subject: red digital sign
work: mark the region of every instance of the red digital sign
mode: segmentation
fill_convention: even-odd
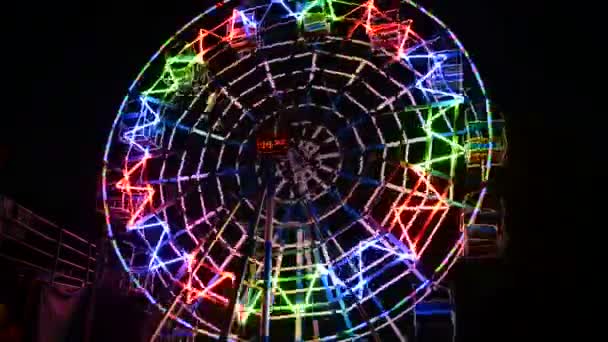
[[[285,154],[288,148],[287,139],[285,138],[258,138],[256,141],[256,147],[258,152],[264,154]]]

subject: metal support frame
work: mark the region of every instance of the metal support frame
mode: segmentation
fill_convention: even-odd
[[[249,258],[255,254],[255,238],[261,215],[262,210],[267,194],[267,190],[265,189],[262,194],[258,207],[256,211],[256,215],[249,224],[248,234],[248,253],[244,255],[243,266],[240,280],[229,310],[230,314],[228,323],[222,333],[223,338],[227,341],[229,340],[235,318],[236,306],[237,302],[241,296],[244,282],[246,278],[249,261]]]
[[[91,262],[90,262],[92,251],[91,244],[92,243],[88,242],[87,262],[87,263],[85,279],[85,285],[88,285],[89,281],[90,275]]]
[[[50,285],[53,285],[54,283],[60,256],[61,247],[63,238],[63,229],[59,229],[59,236],[57,242],[57,246],[54,258],[54,264],[53,268],[51,272],[50,281]]]
[[[266,196],[265,201],[266,213],[264,231],[264,293],[262,311],[262,320],[260,328],[260,337],[261,341],[270,341],[270,311],[272,303],[272,251],[273,227],[274,209],[275,205],[274,200],[274,164],[272,160],[267,160],[267,164],[264,169],[266,180]]]

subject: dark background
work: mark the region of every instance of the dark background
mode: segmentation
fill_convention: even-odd
[[[4,12],[3,68],[5,87],[0,127],[0,192],[14,198],[23,205],[68,228],[94,238],[100,235],[102,226],[95,210],[95,199],[105,141],[116,112],[129,84],[156,49],[175,31],[212,2],[206,0],[153,3],[141,0],[19,3]],[[553,253],[561,233],[552,224],[561,220],[560,210],[548,204],[546,191],[553,183],[549,175],[556,173],[544,152],[553,147],[547,141],[561,128],[561,118],[547,114],[547,100],[544,96],[548,73],[544,50],[549,41],[550,31],[562,27],[543,3],[534,1],[455,0],[445,1],[418,1],[449,25],[472,55],[486,83],[490,96],[508,120],[510,160],[503,184],[509,209],[508,226],[511,239],[506,260],[489,273],[476,270],[460,273],[471,285],[466,295],[472,324],[487,330],[482,340],[548,340],[550,336],[567,341],[564,330],[570,314],[566,307],[571,297],[561,286],[572,281],[573,260],[561,252]]]

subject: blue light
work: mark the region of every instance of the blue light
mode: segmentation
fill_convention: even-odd
[[[123,120],[128,120],[132,123],[127,123],[127,131],[123,133],[122,137],[133,146],[137,148],[140,152],[144,152],[145,156],[149,155],[149,148],[151,141],[149,140],[154,140],[158,132],[157,127],[160,120],[160,108],[153,108],[152,105],[161,107],[162,103],[160,100],[147,96],[141,96],[138,98],[139,106],[139,111],[134,113],[127,113],[123,114]]]

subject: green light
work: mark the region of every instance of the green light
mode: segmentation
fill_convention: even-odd
[[[326,302],[323,302],[319,303],[296,304],[292,306],[288,305],[277,305],[273,306],[273,310],[278,311],[290,311],[294,313],[303,312],[305,312],[307,308],[308,309],[314,308],[316,307],[331,306],[331,303]]]
[[[437,114],[433,115],[430,120],[432,122],[436,120],[438,118],[443,115],[449,110],[458,107],[460,102],[458,101],[449,101],[451,105],[444,108],[440,107],[437,108],[440,108]]]
[[[451,157],[450,172],[450,179],[454,179],[454,178],[456,174],[456,157],[453,157],[452,159]],[[460,112],[460,106],[459,104],[455,106],[454,111],[453,127],[456,127],[457,120]],[[449,195],[449,199],[452,200],[454,199],[454,184],[452,181],[450,184]],[[455,133],[452,137],[452,142],[457,145],[458,145],[458,137]],[[456,152],[453,147],[452,150],[452,157]],[[454,146],[453,144],[452,147]]]
[[[414,164],[414,166],[420,167],[424,165],[436,163],[440,162],[454,158],[458,157],[464,154],[464,152],[461,152],[453,154],[446,156],[440,157],[431,159],[420,163]]]
[[[280,287],[276,287],[276,288],[280,294],[283,299],[287,304],[288,309],[294,313],[296,312],[296,310],[291,302],[283,291]],[[277,306],[273,307],[276,308],[276,307]]]
[[[293,281],[297,281],[299,279],[307,279],[309,280],[314,278],[314,275],[308,274],[306,274],[302,276],[282,277],[278,277],[275,281],[275,282],[280,283]],[[256,285],[258,284],[262,284],[263,282],[264,281],[259,279],[257,280],[256,281]]]
[[[448,139],[437,133],[431,131],[427,131],[427,134],[429,134],[434,137],[444,142],[445,142],[454,148],[459,150],[464,151],[465,149],[463,146],[453,141]]]
[[[327,0],[328,4],[328,6],[332,20],[336,20],[335,12],[333,8],[332,0]]]
[[[245,308],[245,314],[243,318],[243,324],[245,324],[248,318],[251,313],[259,311],[260,310],[256,310],[255,307],[256,304],[259,300],[261,293],[261,291],[258,291],[254,296],[253,303]]]
[[[319,271],[317,270],[315,270],[315,272],[313,276],[314,277],[311,281],[305,297],[305,303],[309,304],[310,302],[310,298],[314,284],[316,281],[319,275]]]
[[[414,111],[425,110],[433,108],[442,108],[446,107],[446,110],[454,107],[464,102],[460,99],[451,99],[453,100],[449,100],[431,103],[432,104],[420,105],[408,106],[399,111],[401,112],[400,113],[410,112]]]
[[[149,89],[142,92],[143,94],[147,96],[159,94],[168,95],[177,91],[180,86],[191,83],[194,76],[194,65],[197,64],[196,55],[192,54],[184,54],[167,58],[162,72],[160,76]]]

